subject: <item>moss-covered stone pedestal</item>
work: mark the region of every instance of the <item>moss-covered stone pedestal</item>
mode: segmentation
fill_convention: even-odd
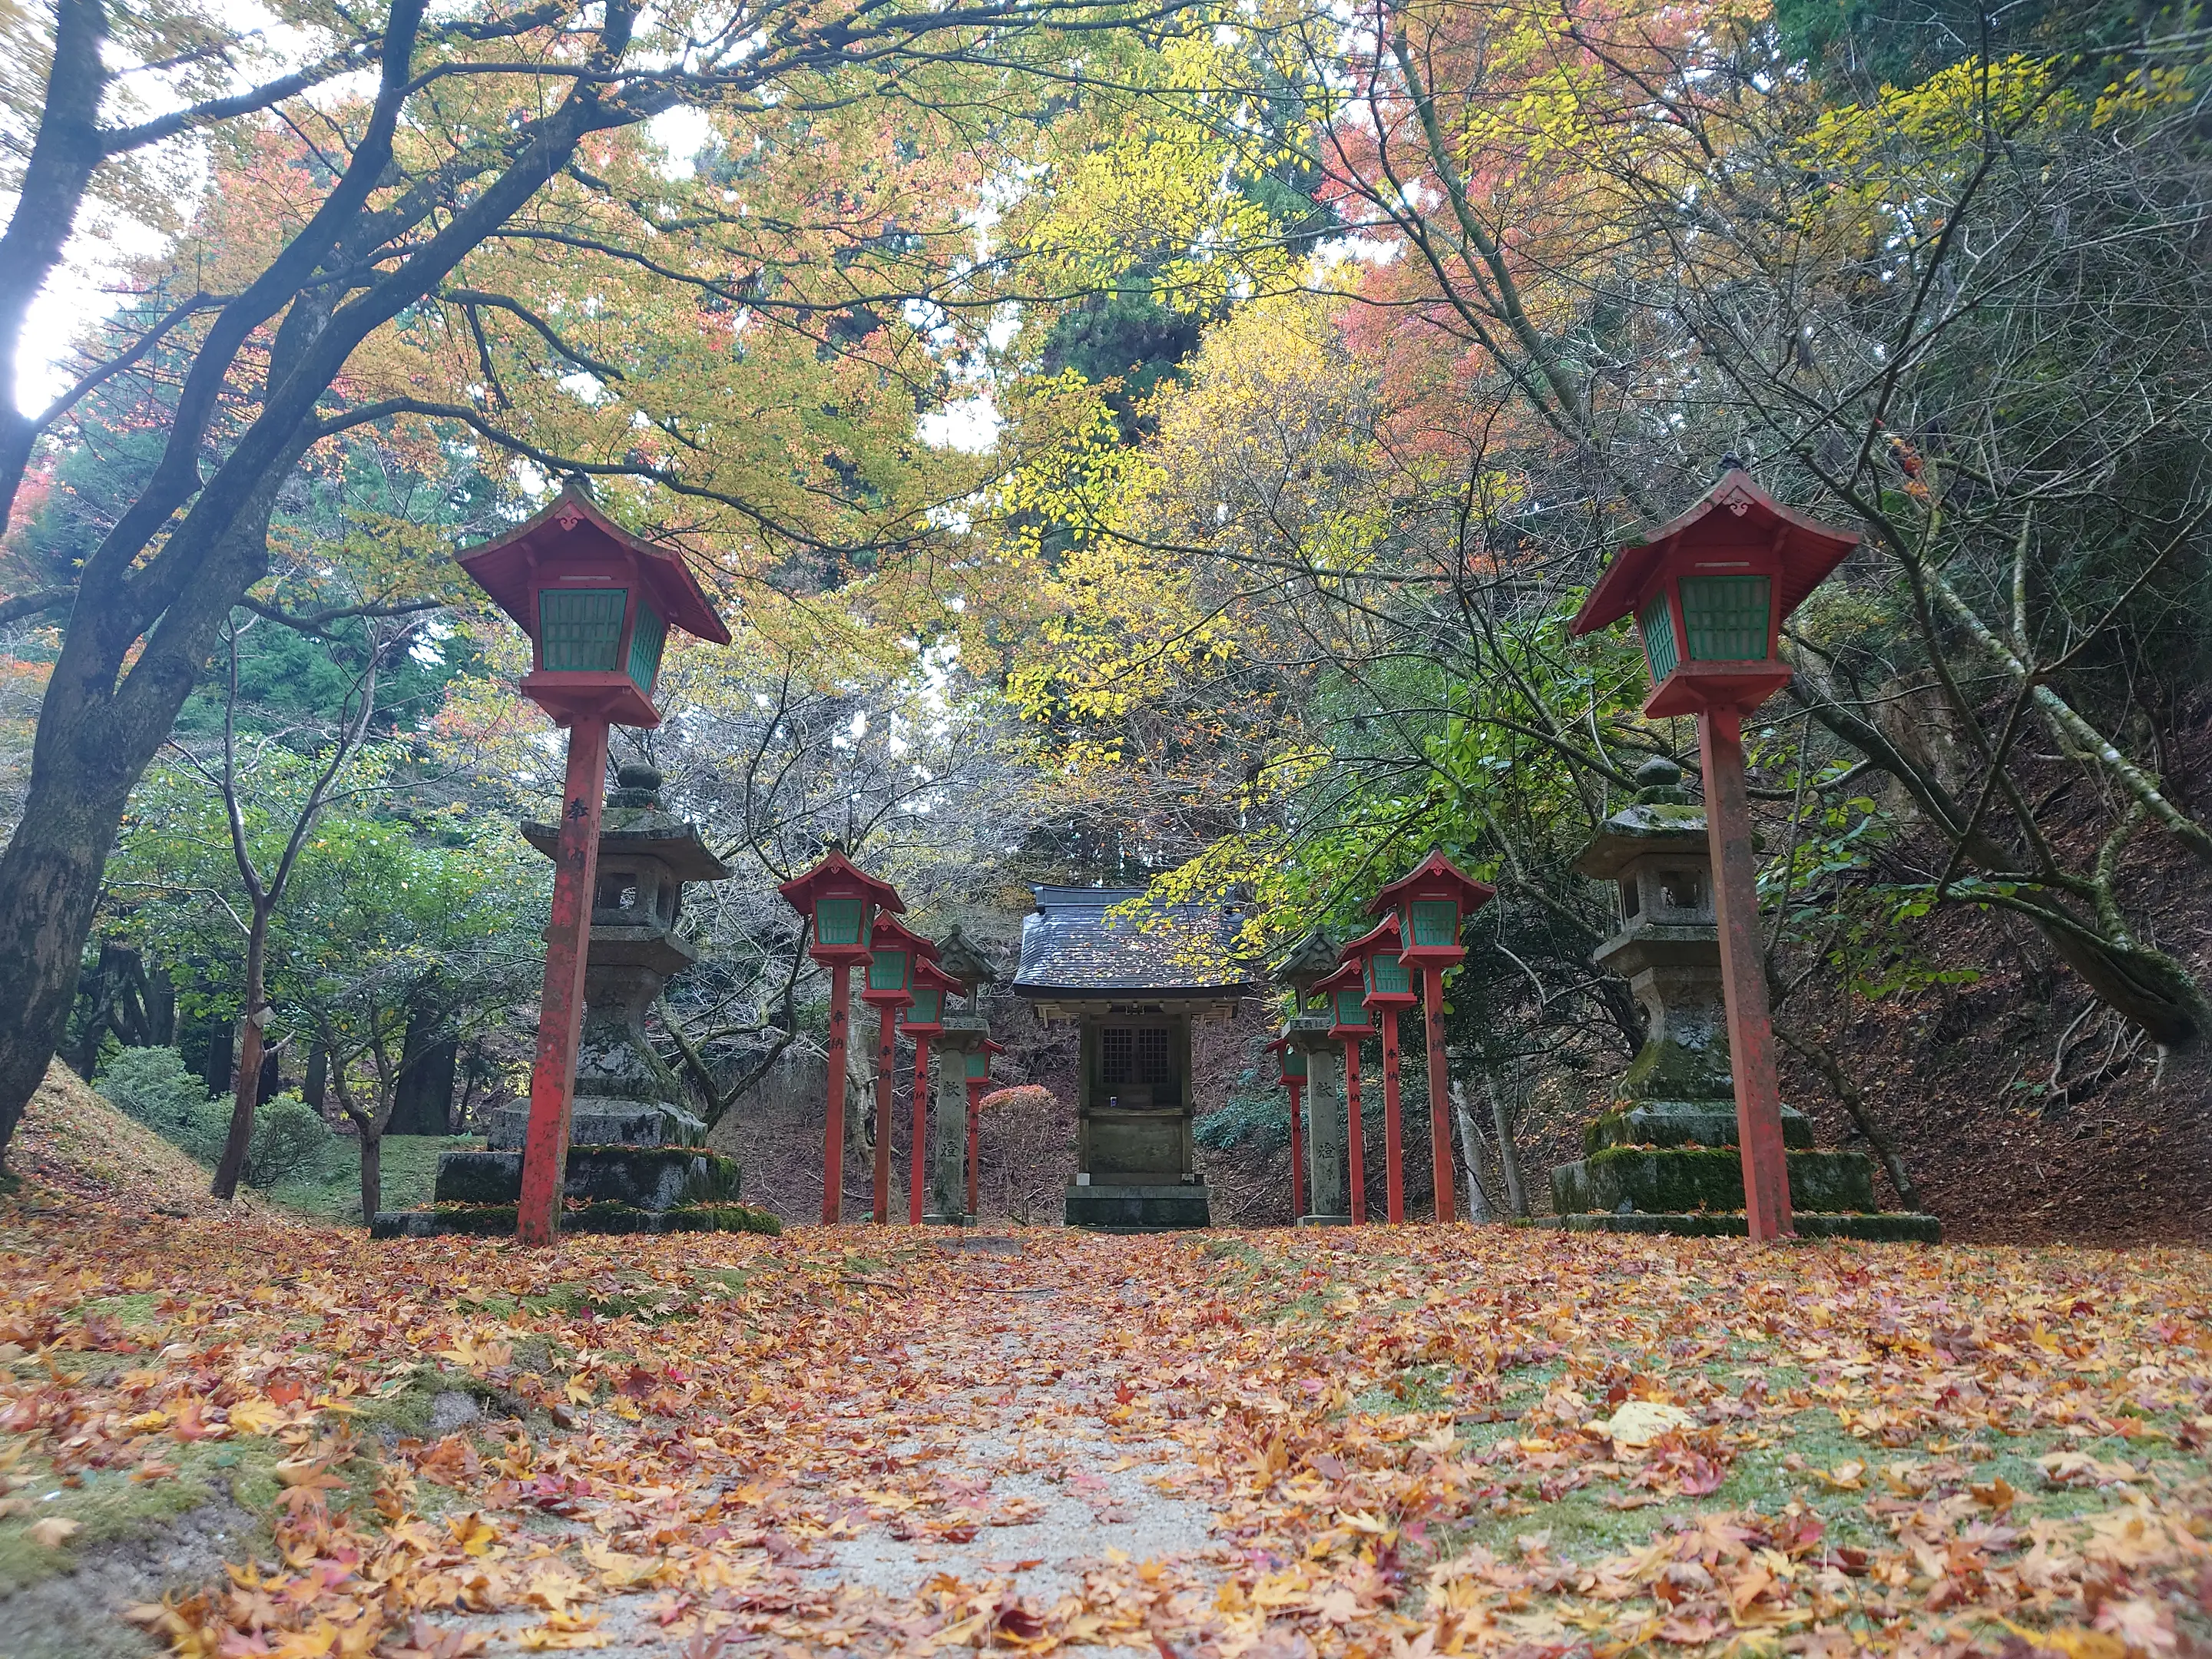
[[[1705,817],[1680,787],[1680,770],[1669,761],[1654,760],[1639,770],[1636,799],[1607,820],[1575,867],[1583,875],[1619,884],[1624,923],[1592,956],[1598,966],[1626,978],[1647,1017],[1646,1041],[1615,1088],[1614,1099],[1584,1134],[1584,1158],[1552,1170],[1556,1224],[1571,1230],[1721,1235],[1747,1233]],[[1879,1212],[1872,1161],[1863,1153],[1817,1150],[1808,1119],[1785,1106],[1782,1113],[1796,1229],[1799,1236],[1936,1242],[1941,1227],[1930,1215]]]
[[[605,804],[585,974],[586,1006],[580,1035],[564,1188],[563,1230],[605,1233],[701,1231],[776,1231],[775,1218],[738,1203],[739,1166],[704,1147],[706,1126],[684,1103],[685,1090],[647,1042],[643,1018],[669,978],[696,959],[696,949],[677,931],[685,882],[724,879],[730,872],[705,845],[696,827],[660,810],[660,775],[648,767],[623,768]],[[441,1156],[431,1210],[380,1212],[372,1222],[372,1236],[386,1237],[512,1232],[520,1194],[528,1105],[518,1103],[491,1114],[488,1150],[449,1152]],[[558,839],[555,826],[530,823],[522,832],[536,848],[551,857]]]

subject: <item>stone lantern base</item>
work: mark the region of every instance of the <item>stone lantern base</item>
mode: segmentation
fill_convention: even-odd
[[[1569,1230],[1735,1237],[1747,1234],[1735,1114],[1717,1103],[1643,1103],[1603,1114],[1584,1133],[1584,1158],[1553,1169],[1553,1224]],[[1816,1150],[1809,1121],[1786,1106],[1782,1115],[1795,1228],[1800,1237],[1939,1243],[1941,1225],[1932,1214],[1879,1212],[1872,1159],[1860,1152]]]

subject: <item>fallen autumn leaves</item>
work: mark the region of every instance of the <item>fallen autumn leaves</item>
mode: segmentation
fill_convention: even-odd
[[[0,1267],[0,1460],[11,1463],[10,1529],[52,1523],[37,1496],[228,1487],[270,1525],[256,1563],[135,1615],[189,1654],[435,1655],[605,1647],[686,1655],[1116,1644],[1172,1655],[1774,1649],[1794,1652],[2185,1654],[2212,1629],[2212,1275],[2199,1254],[1797,1247],[1455,1229],[1103,1238],[1025,1233],[1018,1259],[948,1253],[927,1235],[856,1227],[785,1237],[568,1242],[538,1255],[480,1240],[367,1243],[273,1218],[49,1221],[17,1216]],[[1025,1472],[1103,1528],[1139,1506],[1103,1479],[1127,1454],[1158,1501],[1212,1516],[1212,1541],[1157,1559],[1084,1548],[1022,1561],[1040,1504],[1007,1486]],[[912,1552],[899,1589],[869,1588],[839,1565],[860,1540]],[[995,1474],[957,1474],[957,1453],[994,1436]]]

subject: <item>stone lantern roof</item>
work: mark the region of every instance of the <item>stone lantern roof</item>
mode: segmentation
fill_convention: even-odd
[[[1605,819],[1573,866],[1578,873],[1595,879],[1618,879],[1634,860],[1653,854],[1708,857],[1707,819],[1703,805],[1692,804],[1681,785],[1682,769],[1671,759],[1658,756],[1643,763],[1634,775],[1639,787],[1631,802]]]
[[[659,798],[664,775],[651,766],[632,764],[617,769],[617,787],[607,792],[602,818],[599,854],[604,860],[610,853],[660,860],[678,881],[718,881],[727,878],[733,872],[709,849],[697,825],[664,811]],[[532,822],[522,825],[523,836],[536,850],[550,859],[556,855],[559,832],[557,825]]]

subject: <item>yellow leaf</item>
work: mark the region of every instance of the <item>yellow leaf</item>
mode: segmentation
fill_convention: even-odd
[[[33,1524],[28,1529],[30,1537],[45,1549],[58,1549],[82,1529],[82,1523],[75,1520],[58,1516],[50,1516]]]

